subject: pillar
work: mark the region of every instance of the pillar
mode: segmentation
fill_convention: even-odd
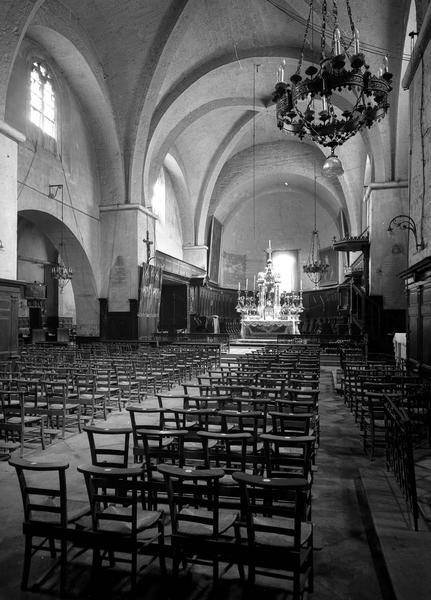
[[[3,247],[0,251],[0,278],[15,280],[17,279],[17,176],[18,142],[25,142],[25,136],[4,122],[0,120],[0,180],[2,185],[2,189],[0,197],[0,211],[1,215],[0,224],[0,238]]]

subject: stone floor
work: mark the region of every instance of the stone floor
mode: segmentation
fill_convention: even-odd
[[[418,563],[415,549],[422,539],[421,551],[429,562],[431,543],[429,531],[412,532],[407,521],[399,518],[404,503],[397,496],[396,487],[384,473],[382,461],[378,459],[372,463],[363,455],[358,430],[341,399],[334,394],[329,370],[322,370],[320,406],[321,422],[321,439],[313,488],[313,520],[315,528],[315,590],[310,600],[407,600],[431,597],[431,588],[426,581],[430,569],[423,566],[423,576],[418,576],[412,565]],[[5,462],[0,462],[0,517],[2,525],[0,532],[0,600],[46,600],[58,597],[57,570],[43,585],[39,591],[21,592],[19,588],[23,551],[23,541],[21,532],[22,508],[15,471]],[[138,597],[154,600],[160,598],[233,600],[244,597],[235,567],[227,572],[218,587],[212,588],[209,570],[195,567],[180,579],[174,590],[169,579],[161,580],[156,562],[142,573]],[[75,598],[126,598],[127,578],[121,578],[118,571],[105,568],[98,592],[93,597],[89,591],[89,556],[84,555],[70,564],[68,578],[69,596]],[[32,456],[47,459],[67,455],[70,465],[67,475],[69,497],[86,499],[82,476],[75,470],[78,464],[90,461],[86,434],[74,434],[64,441],[59,440],[43,452],[33,451]],[[287,597],[281,581],[261,579],[257,581],[254,595],[261,600],[276,600]],[[50,563],[50,558],[34,560],[33,574],[37,579]],[[108,424],[128,423],[128,414],[124,411],[110,416]],[[413,591],[419,577],[426,595],[416,595]],[[391,503],[395,503],[392,513],[385,510]],[[146,402],[150,406],[156,400],[149,398]],[[407,561],[400,563],[404,551]]]

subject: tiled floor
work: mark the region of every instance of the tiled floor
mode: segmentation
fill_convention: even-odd
[[[364,517],[363,497],[359,492],[359,469],[369,467],[369,460],[363,456],[357,428],[340,398],[334,396],[329,371],[322,371],[320,411],[321,417],[321,444],[317,458],[317,470],[313,487],[313,521],[315,525],[315,589],[311,600],[380,600],[382,597],[378,578],[368,542],[367,531],[369,524]],[[3,461],[0,465],[0,517],[2,525],[0,532],[0,600],[44,600],[57,597],[57,574],[46,582],[40,592],[20,592],[19,585],[22,564],[23,542],[21,533],[22,507],[15,472]],[[170,579],[162,580],[156,563],[142,575],[138,597],[152,599],[169,597],[187,600],[198,598],[232,600],[243,596],[236,569],[232,568],[214,590],[208,570],[195,568],[186,575],[182,576],[178,585],[172,590]],[[85,434],[76,434],[63,441],[58,441],[41,454],[37,451],[34,456],[54,457],[67,456],[70,463],[68,474],[69,496],[86,498],[82,477],[76,470],[76,464],[89,462],[88,444]],[[70,595],[76,598],[91,597],[89,590],[89,557],[84,556],[71,564],[68,582]],[[93,597],[108,598],[124,598],[124,580],[118,579],[118,573],[107,568],[99,584],[99,592]],[[267,581],[259,580],[254,593],[262,600],[274,600],[284,597],[283,583],[275,580]],[[109,424],[128,423],[128,414],[124,411],[110,417]],[[34,572],[37,577],[49,563],[49,557],[35,562]],[[155,400],[147,399],[147,405],[153,404]]]

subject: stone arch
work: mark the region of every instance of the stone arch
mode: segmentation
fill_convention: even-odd
[[[47,51],[66,76],[68,84],[79,99],[88,117],[88,124],[95,145],[102,196],[102,204],[122,203],[126,201],[125,187],[124,164],[113,112],[101,65],[84,33],[62,4],[51,0],[46,0],[44,7],[36,14],[28,28],[28,35]]]
[[[31,209],[19,210],[18,214],[24,217],[44,233],[56,249],[59,249],[61,236],[62,234],[68,266],[72,267],[74,274],[71,282],[73,290],[76,308],[77,330],[78,335],[82,334],[89,335],[99,335],[99,296],[95,277],[92,265],[81,243],[73,231],[59,219],[46,211]]]

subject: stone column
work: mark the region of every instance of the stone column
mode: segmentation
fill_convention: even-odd
[[[0,222],[0,238],[3,247],[0,251],[0,278],[15,280],[17,279],[17,172],[18,142],[25,142],[25,136],[0,119],[0,179],[1,183],[0,210],[1,217]]]
[[[370,296],[383,296],[383,308],[391,310],[403,310],[406,304],[403,281],[399,278],[399,274],[407,267],[408,243],[408,238],[405,230],[394,228],[392,232],[387,231],[392,218],[400,214],[408,214],[408,193],[407,182],[390,182],[382,184],[371,184],[368,189],[365,198],[368,203],[368,207],[370,230],[370,253],[369,268]]]
[[[147,261],[147,245],[143,242],[148,232],[151,243],[151,257],[155,254],[154,224],[155,216],[152,212],[138,204],[101,206],[102,276],[102,298],[103,318],[101,322],[101,336],[107,338],[137,339],[139,330],[137,314],[138,310],[140,266]]]

